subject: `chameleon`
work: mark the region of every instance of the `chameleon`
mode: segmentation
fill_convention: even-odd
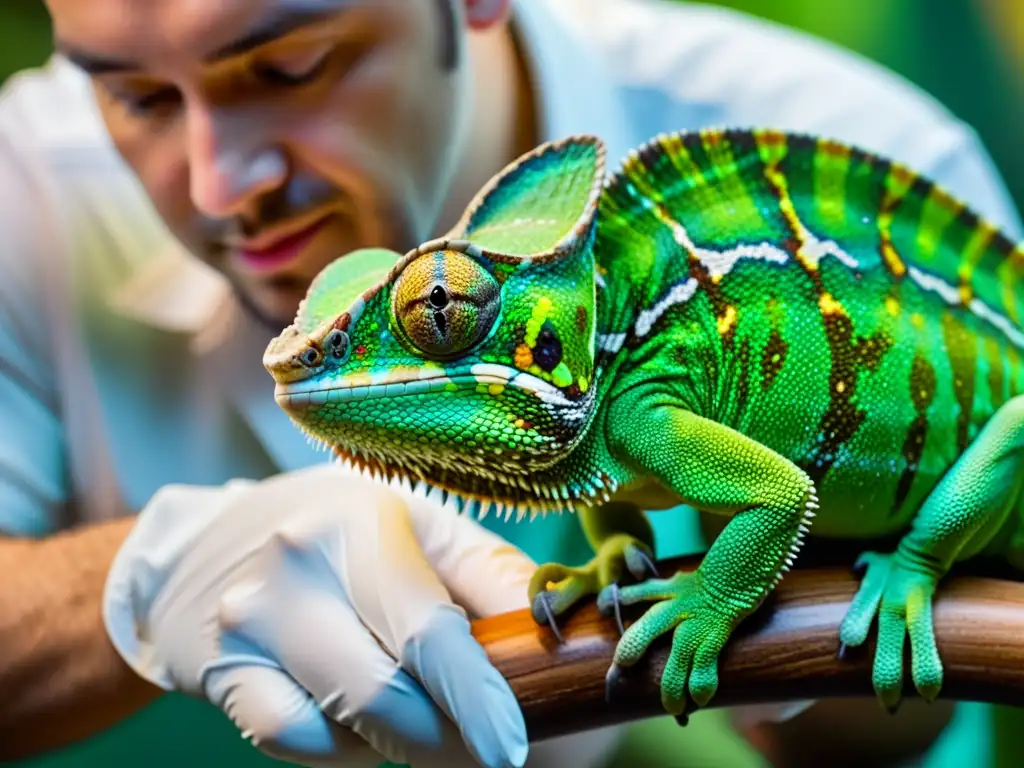
[[[662,706],[677,718],[712,701],[719,685],[719,656],[739,625],[759,609],[797,559],[808,536],[861,540],[856,591],[838,629],[839,652],[863,645],[877,616],[877,639],[871,675],[875,697],[891,713],[901,704],[907,638],[912,680],[918,694],[929,701],[940,695],[944,674],[931,617],[935,591],[954,564],[983,555],[1024,567],[1021,489],[1024,436],[1023,246],[941,186],[899,162],[826,136],[772,129],[722,127],[662,133],[631,149],[610,174],[602,139],[584,133],[542,143],[501,170],[477,192],[452,230],[405,252],[363,247],[334,260],[313,281],[292,322],[268,344],[263,358],[278,404],[310,439],[357,470],[453,501],[463,513],[525,516],[576,512],[594,557],[579,567],[544,562],[533,575],[528,596],[535,621],[550,624],[583,599],[594,599],[605,614],[625,604],[643,609],[620,635],[606,679],[609,688],[665,634],[673,636],[659,687]],[[694,569],[662,577],[653,568],[655,544],[648,513],[685,506],[727,520]],[[887,536],[898,542],[887,550],[872,544]]]

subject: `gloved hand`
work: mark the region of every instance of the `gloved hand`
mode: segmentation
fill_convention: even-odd
[[[528,754],[524,720],[509,687],[471,636],[468,618],[523,608],[534,563],[514,547],[455,509],[380,486],[334,464],[258,481],[236,481],[219,488],[168,486],[152,498],[113,563],[104,599],[104,617],[112,642],[136,672],[162,688],[205,697],[225,712],[257,747],[277,758],[312,766],[377,766],[385,759],[414,765],[473,765],[522,766]]]

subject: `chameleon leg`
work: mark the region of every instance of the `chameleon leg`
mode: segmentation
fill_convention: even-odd
[[[1024,395],[1008,401],[996,412],[969,447],[928,496],[894,553],[864,552],[854,567],[865,575],[840,628],[840,651],[864,643],[874,616],[878,615],[878,639],[873,667],[873,685],[881,704],[892,713],[900,704],[903,681],[903,651],[905,639],[909,634],[913,681],[918,692],[927,700],[933,700],[941,690],[943,671],[934,636],[932,620],[932,599],[938,583],[954,563],[977,555],[992,541],[1016,503],[1024,476]]]
[[[618,588],[618,598],[623,604],[656,601],[621,637],[608,676],[609,692],[621,669],[639,661],[656,638],[673,629],[672,647],[661,681],[662,702],[669,714],[682,715],[688,693],[699,707],[707,704],[718,688],[718,657],[736,626],[760,605],[794,557],[817,503],[812,481],[804,472],[782,456],[730,428],[670,405],[644,404],[642,398],[622,403],[630,414],[628,419],[609,418],[609,423],[630,424],[630,428],[612,437],[615,454],[674,490],[683,503],[704,511],[733,516],[694,572]],[[606,608],[616,597],[608,587],[598,597],[599,607]]]
[[[638,580],[654,573],[654,537],[653,530],[643,511],[634,504],[614,501],[595,508],[587,508],[579,512],[581,527],[595,555],[585,566],[574,568],[555,563],[540,565],[528,586],[534,620],[541,624],[548,623],[559,637],[555,617],[563,613],[585,596],[597,594],[604,587],[618,583],[626,571]]]

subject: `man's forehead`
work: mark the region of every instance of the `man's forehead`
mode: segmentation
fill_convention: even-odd
[[[374,0],[47,0],[53,22],[56,49],[88,71],[94,73],[132,69],[156,54],[210,63],[240,53]]]

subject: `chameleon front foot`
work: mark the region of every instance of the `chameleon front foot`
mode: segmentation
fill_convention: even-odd
[[[674,630],[672,646],[661,680],[661,698],[665,710],[678,718],[686,715],[687,689],[694,704],[704,706],[711,700],[718,688],[718,657],[742,616],[732,614],[702,588],[695,573],[678,573],[667,579],[650,579],[643,583],[624,587],[608,586],[598,595],[598,608],[604,612],[612,610],[617,602],[626,605],[649,601],[658,601],[625,631],[616,648],[612,664],[606,678],[606,698],[610,698],[622,668],[634,665],[642,658],[655,640],[670,630]]]
[[[862,645],[868,634],[873,618],[878,614],[878,638],[873,666],[872,683],[879,701],[892,714],[900,706],[903,684],[903,650],[905,638],[909,633],[911,652],[912,676],[915,687],[924,699],[931,701],[937,697],[942,685],[943,670],[936,644],[932,615],[932,601],[940,576],[920,562],[913,567],[897,554],[866,552],[859,557],[854,567],[864,577],[839,630],[840,646],[838,655],[843,656],[848,648]]]
[[[606,539],[600,546],[595,556],[583,567],[570,567],[555,563],[542,564],[534,574],[529,587],[529,596],[533,618],[539,624],[548,624],[560,642],[563,638],[557,626],[557,619],[582,598],[598,594],[604,588],[617,584],[627,572],[637,581],[656,574],[652,550],[640,539],[627,534],[616,534]]]

